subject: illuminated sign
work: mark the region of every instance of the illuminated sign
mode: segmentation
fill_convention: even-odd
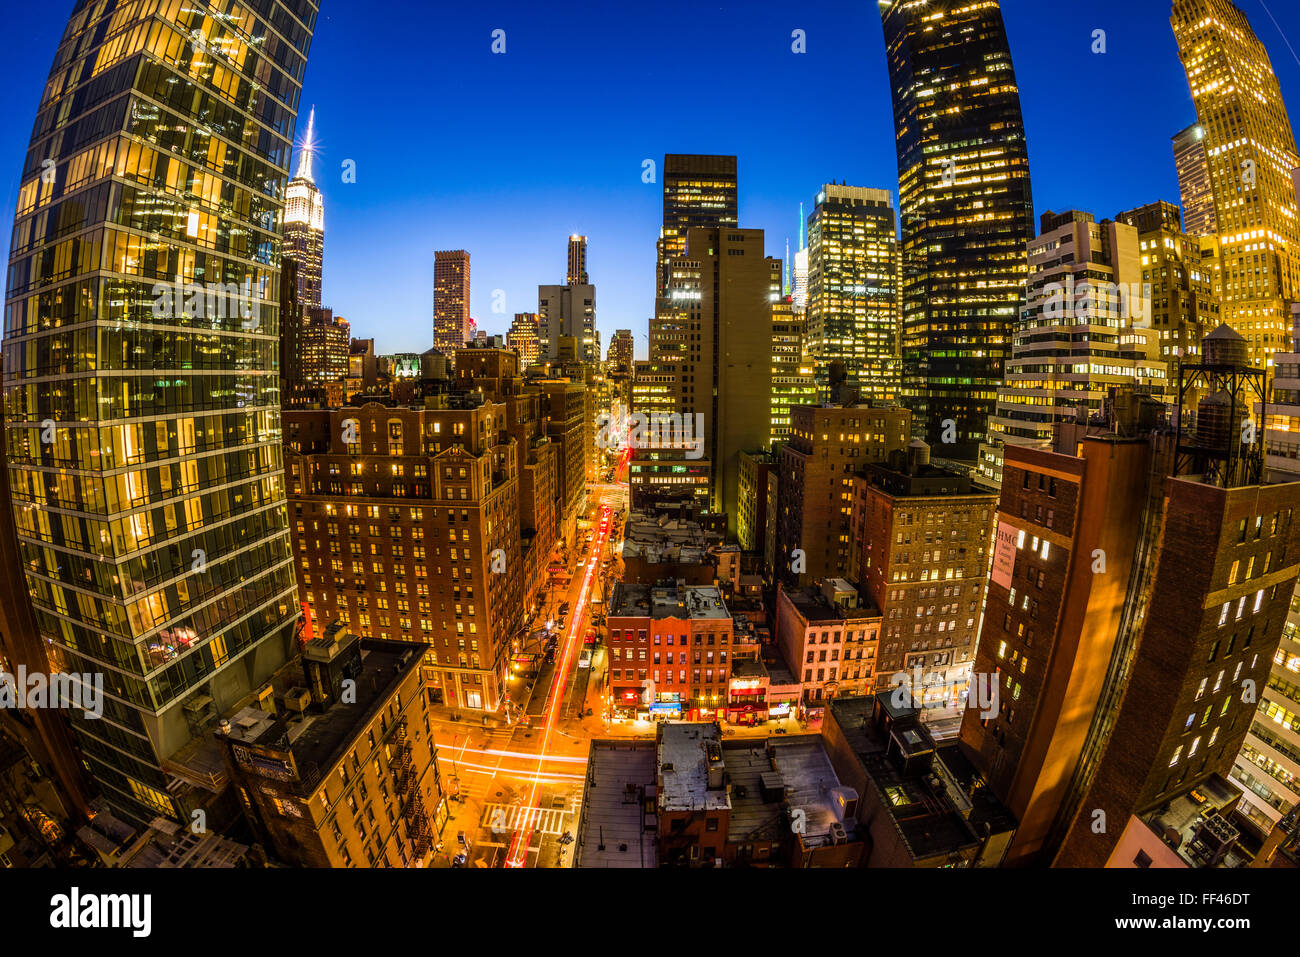
[[[991,580],[1005,588],[1010,589],[1014,567],[1016,552],[1016,543],[1017,529],[1006,523],[1000,521],[997,528],[991,576]]]

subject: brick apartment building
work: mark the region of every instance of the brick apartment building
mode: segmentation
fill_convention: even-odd
[[[890,452],[906,448],[910,436],[911,414],[906,409],[863,405],[830,406],[792,406],[790,435],[780,450],[775,569],[777,577],[788,584],[807,584],[823,578],[848,575],[851,559],[851,518],[853,473],[866,464],[886,461]],[[796,548],[804,552],[803,572],[794,571],[791,555]]]
[[[497,711],[503,703],[511,640],[521,627],[523,566],[520,553],[517,441],[506,430],[506,407],[474,393],[450,393],[428,399],[423,408],[391,408],[375,403],[338,410],[287,410],[284,414],[285,457],[297,574],[310,630],[335,617],[364,637],[414,642],[426,646],[425,674],[433,700],[455,706]]]
[[[805,714],[819,714],[828,699],[840,694],[860,693],[873,687],[878,654],[881,620],[880,612],[868,602],[864,604],[857,589],[843,579],[829,578],[820,582],[820,587],[792,588],[778,586],[776,626],[776,639],[783,657],[794,675],[801,680],[801,704]]]
[[[609,637],[609,686],[615,716],[654,715],[660,717],[708,718],[726,712],[733,646],[733,621],[716,586],[691,586],[678,583],[659,585],[642,585],[619,582],[615,586],[606,612]]]
[[[215,733],[245,814],[260,843],[284,865],[299,867],[419,867],[429,862],[447,816],[417,649],[403,643],[361,640],[334,622],[324,633],[307,644],[302,661],[301,685],[286,689],[278,710],[245,707]]]
[[[1214,818],[1220,846],[1233,845],[1234,789],[1224,780],[1248,731],[1284,625],[1298,568],[1293,510],[1300,504],[1300,484],[1219,486],[1193,476],[1170,477],[1174,437],[1168,432],[1126,438],[1113,433],[1072,437],[1074,455],[1007,445],[993,569],[974,672],[996,676],[1000,701],[996,718],[966,711],[960,737],[998,795],[1021,822],[1006,861],[1011,864],[1052,862],[1065,866],[1133,866],[1136,860],[1199,860],[1197,822]],[[1104,812],[1105,830],[1096,830],[1097,812]],[[1131,859],[1114,861],[1118,848]]]
[[[502,403],[506,409],[507,430],[517,443],[519,459],[519,510],[521,555],[524,567],[522,593],[526,606],[531,607],[537,602],[536,595],[546,584],[547,570],[560,534],[559,445],[550,438],[543,394],[534,388],[527,387],[520,371],[521,358],[513,350],[471,345],[458,351],[456,361],[456,384],[460,390],[482,392],[488,399]]]
[[[921,681],[933,681],[952,705],[960,702],[974,656],[991,553],[990,538],[997,495],[974,486],[969,477],[930,465],[928,446],[914,439],[905,457],[897,454],[893,465],[867,465],[853,476],[852,534],[855,556],[851,571],[863,585],[865,598],[878,608],[883,619],[874,690],[893,688],[897,672],[921,673]]]

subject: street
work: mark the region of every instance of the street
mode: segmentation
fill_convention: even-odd
[[[529,691],[524,678],[513,678],[510,691],[526,718],[509,726],[501,716],[489,716],[485,727],[479,714],[459,712],[461,720],[452,720],[452,709],[436,708],[435,738],[439,743],[439,762],[451,800],[451,814],[443,834],[443,850],[434,857],[433,866],[448,867],[453,857],[464,850],[469,867],[562,867],[571,865],[590,739],[602,734],[602,701],[607,660],[604,646],[584,643],[594,615],[603,624],[602,564],[612,543],[623,537],[614,515],[627,507],[627,485],[617,482],[589,485],[593,539],[587,552],[573,542],[578,555],[574,577],[530,628],[544,626],[546,613],[567,601],[569,609],[553,663],[541,667]],[[583,648],[591,651],[590,667],[578,667]],[[618,466],[620,479],[627,465],[625,455]],[[616,562],[609,580],[616,581],[619,568]]]

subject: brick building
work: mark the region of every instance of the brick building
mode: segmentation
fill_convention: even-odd
[[[391,408],[375,403],[338,410],[288,410],[284,416],[285,457],[297,574],[310,629],[337,618],[364,637],[409,641],[427,646],[426,676],[433,700],[463,707],[497,711],[503,704],[511,639],[521,627],[523,566],[520,553],[518,444],[507,430],[506,407],[474,393],[450,393],[430,399],[424,408]]]
[[[1137,438],[1108,434],[1057,437],[1073,454],[1007,446],[985,625],[975,663],[975,674],[994,676],[999,696],[995,718],[967,710],[960,737],[996,792],[1021,822],[1007,862],[1086,866],[1200,859],[1185,852],[1203,839],[1192,822],[1214,819],[1225,849],[1236,841],[1231,819],[1238,795],[1225,779],[1251,724],[1283,628],[1298,568],[1292,511],[1300,502],[1300,484],[1216,486],[1198,474],[1173,477],[1175,436],[1158,432]],[[1195,809],[1179,816],[1193,790]],[[1104,812],[1105,830],[1095,830],[1097,811]]]
[[[447,816],[426,699],[423,691],[418,650],[398,642],[363,641],[333,622],[324,635],[309,642],[303,654],[301,685],[286,690],[276,712],[246,706],[215,733],[246,817],[262,845],[285,865],[301,867],[383,867],[424,866],[430,859]]]
[[[850,572],[863,584],[864,599],[875,605],[883,619],[874,690],[893,687],[895,673],[920,671],[923,679],[947,690],[947,701],[958,704],[969,675],[979,631],[980,610],[989,570],[992,521],[997,495],[974,486],[969,477],[929,465],[926,443],[914,439],[905,458],[898,454],[892,466],[868,465],[853,476],[851,525],[854,557]]]
[[[709,718],[726,711],[733,645],[733,621],[716,586],[687,586],[679,582],[661,585],[615,584],[606,614],[609,637],[609,685],[615,716],[655,715],[661,717]]]
[[[877,662],[881,622],[880,612],[868,602],[863,602],[856,588],[843,579],[829,578],[820,582],[820,587],[794,588],[778,587],[776,626],[776,639],[786,663],[797,678],[801,676],[801,704],[806,713],[819,713],[827,700],[839,694],[860,693],[873,687]]]
[[[456,383],[461,390],[482,392],[489,399],[502,403],[506,409],[506,428],[517,444],[519,460],[519,510],[521,559],[524,567],[521,593],[527,607],[533,608],[537,594],[546,584],[546,571],[559,538],[561,507],[558,470],[560,445],[550,439],[543,393],[526,388],[520,372],[521,359],[514,351],[474,345],[458,351],[456,359]]]
[[[890,452],[907,447],[911,425],[911,413],[905,409],[862,405],[838,406],[803,406],[792,407],[790,436],[780,450],[779,504],[775,518],[777,530],[775,568],[778,578],[788,584],[807,584],[825,577],[848,575],[851,559],[850,529],[853,473],[866,464],[886,461]],[[803,552],[802,572],[791,564],[795,548]]]

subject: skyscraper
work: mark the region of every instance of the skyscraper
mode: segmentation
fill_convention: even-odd
[[[81,0],[75,7],[54,59],[21,175],[7,290],[4,360],[5,422],[13,516],[37,626],[57,667],[70,673],[104,676],[103,719],[67,712],[92,776],[116,815],[143,827],[159,815],[189,824],[191,811],[211,801],[211,776],[191,764],[191,755],[217,719],[266,681],[290,654],[297,610],[280,446],[280,401],[277,369],[280,233],[300,83],[318,9],[312,0],[279,0],[274,28],[259,6],[227,17],[204,3],[149,5]],[[132,35],[156,52],[96,72],[86,64],[108,61]],[[221,139],[209,124],[221,115]]]
[[[791,292],[793,308],[796,313],[802,313],[806,311],[808,291],[809,269],[809,252],[805,236],[806,222],[803,211],[803,204],[801,201],[799,215],[798,245],[793,257],[793,283]]]
[[[666,263],[672,281],[657,302],[651,332],[650,367],[667,377],[670,395],[668,412],[703,415],[703,456],[713,464],[711,503],[713,510],[727,513],[729,527],[735,528],[739,453],[768,444],[772,427],[773,305],[780,300],[781,260],[764,256],[764,231],[752,229],[695,227],[689,231],[686,255]],[[650,411],[634,404],[634,411]]]
[[[1168,366],[1160,354],[1158,333],[1151,326],[1149,290],[1143,286],[1137,229],[1126,223],[1107,221],[1097,223],[1089,212],[1071,210],[1059,213],[1048,211],[1041,216],[1042,232],[1030,246],[1027,303],[1015,331],[1012,354],[1006,365],[1006,383],[998,389],[995,411],[990,419],[987,443],[981,446],[979,472],[996,484],[1002,480],[1002,443],[1049,446],[1055,422],[1101,414],[1110,389],[1133,385],[1160,399],[1169,393]]]
[[[585,285],[589,283],[587,268],[587,236],[571,235],[569,239],[568,250],[568,266],[566,274],[566,285]]]
[[[894,213],[890,191],[828,183],[818,192],[808,228],[809,241],[806,280],[808,338],[809,350],[815,361],[819,387],[827,387],[830,364],[836,360],[844,361],[850,385],[858,389],[864,399],[894,400],[898,386],[896,347],[898,330],[897,245]]]
[[[998,2],[889,0],[881,6],[895,117],[902,241],[902,401],[914,410],[913,429],[933,445],[935,457],[974,461],[994,404],[1022,299],[1027,267],[1027,247],[1034,231],[1027,145],[1013,66]]]
[[[1274,353],[1291,351],[1290,301],[1296,297],[1298,274],[1296,251],[1300,238],[1295,187],[1291,174],[1300,162],[1290,121],[1266,49],[1254,34],[1245,15],[1229,0],[1174,0],[1171,22],[1196,108],[1213,197],[1223,273],[1221,319],[1248,340],[1253,364],[1269,366]]]
[[[520,368],[525,369],[539,360],[540,350],[538,338],[538,318],[536,313],[516,313],[506,337],[507,345],[516,352],[520,360]]]
[[[618,329],[610,341],[607,359],[610,365],[616,369],[630,372],[632,370],[634,354],[634,338],[631,330],[625,329]]]
[[[349,322],[341,316],[335,316],[331,308],[311,309],[303,324],[299,339],[301,346],[301,366],[304,383],[310,389],[321,390],[346,378],[348,373],[349,348],[351,340]]]
[[[1215,278],[1218,267],[1218,243],[1210,236],[1193,234],[1183,230],[1178,206],[1164,201],[1158,201],[1117,213],[1114,219],[1137,228],[1143,282],[1149,285],[1151,327],[1158,334],[1161,356],[1169,367],[1170,381],[1175,381],[1182,361],[1198,362],[1201,340],[1222,322]]]
[[[685,255],[688,229],[697,226],[735,227],[738,223],[737,180],[736,156],[669,154],[664,157],[661,235],[657,245],[657,294],[662,297],[669,281],[668,266],[672,259]]]
[[[595,288],[589,284],[575,285],[539,285],[537,318],[539,354],[542,359],[555,359],[559,357],[560,338],[571,337],[578,341],[582,361],[595,361],[599,359],[594,326],[594,310]]]
[[[297,262],[297,295],[302,312],[321,307],[321,295],[323,260],[323,200],[321,192],[314,182],[312,164],[314,148],[314,107],[310,114],[307,132],[300,151],[298,169],[285,190],[284,224],[284,254]]]
[[[1190,236],[1197,237],[1217,234],[1217,223],[1204,140],[1204,128],[1197,124],[1192,124],[1171,138],[1179,184],[1184,231]]]
[[[967,710],[960,733],[992,789],[1020,820],[1008,859],[1072,866],[1145,866],[1171,848],[1186,861],[1196,857],[1199,824],[1213,816],[1231,846],[1237,830],[1228,823],[1236,791],[1225,779],[1248,732],[1286,620],[1296,574],[1294,510],[1300,502],[1300,484],[1261,485],[1261,443],[1244,440],[1239,425],[1266,397],[1264,370],[1248,366],[1246,340],[1223,325],[1202,342],[1203,363],[1181,369],[1179,434],[1162,430],[1146,406],[1118,402],[1112,430],[1062,426],[1054,451],[1007,445],[992,571],[974,672],[998,683],[990,711]]]
[[[471,336],[470,305],[470,254],[464,250],[435,251],[434,347],[453,361],[456,352]]]
[[[579,353],[578,358],[586,362],[598,362],[600,358],[599,339],[595,330],[595,288],[589,281],[586,266],[586,236],[570,235],[568,243],[568,265],[565,285],[539,285],[537,320],[539,354],[541,359],[555,359],[559,357],[559,344],[562,337],[571,337],[577,340]]]
[[[770,439],[764,448],[770,447],[788,437],[791,427],[791,412],[794,406],[817,403],[817,388],[814,376],[814,365],[806,346],[806,321],[795,311],[792,301],[780,300],[772,304],[771,317],[771,339]]]

